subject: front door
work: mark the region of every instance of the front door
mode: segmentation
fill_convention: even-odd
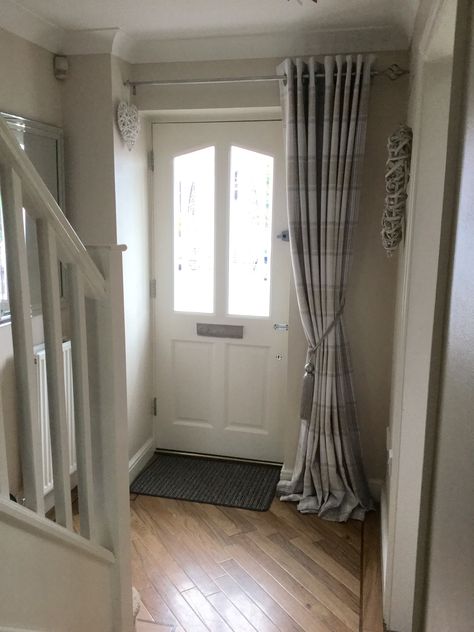
[[[287,227],[282,129],[280,121],[163,123],[153,125],[155,165],[155,224],[154,255],[157,283],[155,337],[157,412],[157,447],[164,449],[281,462],[283,458],[283,426],[286,404],[289,280],[290,271],[289,244],[276,236]]]

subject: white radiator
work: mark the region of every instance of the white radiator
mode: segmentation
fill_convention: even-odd
[[[38,346],[35,350],[35,359],[37,382],[38,406],[41,436],[43,467],[43,489],[46,496],[54,487],[51,447],[48,401],[46,360],[45,349]],[[74,473],[77,467],[76,454],[74,420],[74,409],[71,352],[71,342],[67,341],[63,343],[63,354],[66,412],[68,434],[70,475]]]

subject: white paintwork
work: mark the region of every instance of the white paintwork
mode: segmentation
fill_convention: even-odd
[[[95,493],[95,506],[98,526],[97,530],[99,542],[115,553],[117,561],[113,569],[111,626],[114,631],[132,632],[132,602],[130,548],[130,524],[128,468],[128,442],[125,331],[123,305],[123,281],[122,254],[125,246],[89,247],[89,251],[98,268],[107,280],[107,299],[89,302],[88,316],[94,324],[93,331],[88,327],[89,366],[94,368],[90,383],[95,388],[91,393],[91,416],[94,474],[100,485],[100,495]]]
[[[283,459],[282,429],[284,420],[287,360],[287,332],[274,332],[273,323],[288,323],[288,301],[290,272],[289,245],[275,238],[287,225],[281,121],[255,122],[166,124],[153,126],[156,170],[155,187],[158,192],[155,209],[156,237],[155,247],[157,283],[156,318],[157,344],[156,348],[158,411],[156,430],[158,447],[170,449],[278,461]],[[232,143],[274,157],[274,183],[272,239],[271,309],[269,318],[232,317],[226,314],[227,270],[227,243],[229,192],[229,154]],[[173,275],[172,271],[173,207],[172,158],[190,151],[212,145],[216,145],[215,314],[173,313]],[[197,337],[196,322],[244,325],[244,338],[239,340]],[[276,359],[277,354],[283,355],[281,360]]]
[[[453,231],[452,261],[451,266],[452,274],[447,303],[442,377],[440,385],[439,418],[436,429],[436,454],[431,475],[431,507],[426,540],[429,544],[426,562],[426,573],[423,578],[426,589],[424,628],[425,632],[444,632],[450,629],[457,632],[471,632],[474,619],[474,552],[472,526],[474,522],[474,432],[473,424],[474,394],[472,378],[474,362],[474,278],[472,273],[474,266],[473,236],[474,232],[474,191],[472,175],[474,159],[474,24],[472,12],[465,21],[466,29],[465,40],[469,48],[463,75],[465,88],[464,99],[464,113],[461,119],[461,158],[456,221]]]
[[[46,219],[38,219],[37,223],[38,245],[41,282],[42,303],[44,322],[45,346],[47,357],[48,406],[50,420],[51,446],[53,470],[56,522],[72,530],[72,511],[69,470],[69,445],[68,430],[66,420],[66,405],[64,383],[64,372],[62,342],[62,332],[58,270],[58,261],[55,238],[53,231]]]
[[[387,512],[383,541],[386,552],[384,615],[387,626],[400,632],[415,630],[417,574],[423,550],[420,539],[425,501],[422,495],[424,467],[430,458],[431,426],[437,399],[437,365],[441,340],[440,315],[443,310],[443,294],[446,276],[446,253],[449,237],[448,227],[453,205],[451,196],[454,173],[447,161],[448,151],[455,157],[454,148],[456,141],[452,123],[456,121],[460,91],[453,94],[452,87],[456,0],[443,0],[430,7],[424,31],[420,33],[413,52],[412,65],[413,78],[409,121],[414,131],[414,141],[406,234],[399,287],[392,396],[391,424],[389,443],[392,457],[389,461],[385,505]],[[451,17],[444,36],[450,43],[439,58],[432,52],[439,50],[438,41],[432,36],[437,33],[436,24],[447,16]]]
[[[84,0],[79,5],[72,0],[20,0],[17,4],[49,22],[69,31],[99,29],[117,27],[140,38],[161,38],[208,37],[215,35],[225,35],[282,31],[295,31],[330,28],[355,28],[370,25],[384,25],[398,22],[398,16],[390,0],[360,0],[356,11],[352,11],[353,6],[351,0],[340,0],[337,5],[328,2],[317,6],[309,0],[303,0],[301,7],[296,1],[278,0],[239,0],[238,4],[216,0],[200,0],[199,4],[190,4],[184,0],[160,0],[159,6],[152,0],[142,0],[139,11],[131,0],[105,0],[99,4],[93,0]]]
[[[2,534],[1,566],[9,571],[7,585],[3,580],[0,585],[2,622],[29,627],[33,622],[49,629],[92,630],[130,632],[132,628],[129,538],[127,420],[122,275],[122,247],[94,249],[97,265],[89,255],[21,149],[13,140],[4,122],[0,120],[0,159],[9,285],[18,391],[21,404],[23,464],[27,504],[35,513],[4,498],[0,499],[0,522]],[[93,444],[94,456],[87,457],[85,466],[94,479],[84,491],[97,514],[97,540],[101,547],[72,532],[72,514],[69,481],[69,447],[66,411],[58,269],[58,242],[62,259],[75,267],[72,280],[77,321],[73,326],[76,345],[78,340],[83,353],[75,363],[79,367],[78,386],[82,388],[82,400],[79,404],[79,419],[87,402],[85,364],[89,365],[94,392],[90,405],[94,431]],[[23,229],[24,190],[27,210],[34,209],[37,226],[47,367],[48,397],[53,462],[56,523],[45,519],[43,498],[38,495],[42,482],[39,430],[36,412],[36,387],[33,358],[33,343],[26,247]],[[88,352],[86,356],[84,286],[89,297],[87,325]],[[56,609],[50,609],[53,597],[62,605],[63,622],[59,623]],[[77,597],[80,582],[88,584],[81,593],[93,610],[89,611]],[[105,572],[95,567],[98,557],[113,562]],[[73,562],[64,549],[65,543],[74,545]],[[83,613],[74,612],[76,601],[82,604]],[[19,608],[18,598],[25,599],[25,607]],[[85,534],[92,535],[86,523]],[[93,589],[94,595],[84,596]]]
[[[93,475],[92,464],[91,424],[90,415],[89,379],[87,343],[86,317],[84,287],[82,279],[75,266],[70,265],[68,272],[69,287],[71,306],[70,316],[71,320],[71,336],[74,401],[74,429],[76,441],[76,456],[78,475],[78,493],[81,535],[94,541],[97,537],[95,520]]]
[[[85,54],[112,53],[132,63],[145,62],[284,56],[299,54],[314,54],[406,49],[409,45],[418,0],[404,0],[395,4],[387,0],[364,0],[358,4],[357,11],[353,11],[351,0],[342,0],[336,6],[332,3],[314,3],[308,0],[301,7],[296,0],[239,0],[238,6],[211,0],[190,5],[184,0],[162,0],[159,5],[151,0],[141,4],[138,12],[132,0],[121,0],[119,8],[113,1],[98,3],[91,1],[79,4],[57,0],[25,1],[3,0],[0,26],[53,52],[72,55]]]
[[[68,40],[64,33],[72,33],[73,39],[79,35],[86,47],[81,52],[103,52],[96,49],[88,51],[87,47],[108,39],[107,32],[118,28],[136,41],[172,40],[256,34],[260,36],[270,33],[291,34],[311,31],[363,29],[369,27],[389,27],[393,30],[404,28],[407,41],[410,36],[414,15],[413,5],[416,0],[406,0],[398,7],[388,0],[361,0],[358,4],[357,11],[353,11],[351,0],[340,0],[337,6],[332,3],[314,3],[309,0],[303,0],[301,5],[295,0],[288,2],[284,0],[239,0],[238,4],[216,0],[203,0],[198,4],[189,5],[185,0],[161,0],[159,5],[151,0],[142,2],[138,11],[131,0],[95,2],[87,0],[79,5],[71,0],[23,0],[16,2],[4,0],[3,26],[54,51]]]
[[[92,544],[80,536],[67,530],[51,521],[9,501],[0,501],[0,529],[2,544],[0,548],[0,602],[1,624],[7,627],[42,631],[65,630],[72,632],[131,632],[131,628],[122,628],[112,623],[112,582],[116,557],[103,548]]]
[[[129,459],[129,482],[131,483],[145,467],[155,452],[155,442],[154,437],[150,437],[133,456]]]
[[[106,563],[112,565],[115,561],[115,556],[106,548],[91,542],[71,531],[65,529],[51,520],[30,511],[18,504],[0,499],[0,510],[1,522],[11,524],[23,531],[32,533],[37,537],[48,540],[54,543],[74,549],[102,563]]]
[[[15,358],[15,371],[20,410],[20,424],[22,437],[21,446],[24,496],[28,507],[40,514],[44,514],[44,501],[42,487],[42,474],[41,445],[36,404],[36,388],[33,358],[33,341],[30,311],[30,295],[26,246],[24,236],[22,209],[23,205],[21,180],[9,164],[1,163],[2,153],[1,134],[11,134],[4,122],[0,120],[0,154],[2,193],[2,200],[7,262],[7,268],[16,272],[8,275],[8,285],[11,310],[16,316],[12,320],[12,333]],[[17,145],[17,153],[21,151]]]

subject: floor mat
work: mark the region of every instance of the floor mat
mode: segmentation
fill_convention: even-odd
[[[162,453],[158,453],[149,464],[132,483],[130,491],[137,494],[161,497],[267,512],[275,495],[276,486],[280,476],[280,466],[203,457]]]

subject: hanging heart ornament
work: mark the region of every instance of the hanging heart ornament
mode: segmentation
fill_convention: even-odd
[[[126,101],[121,101],[118,106],[117,111],[117,119],[118,125],[122,138],[130,151],[132,149],[138,137],[140,129],[140,121],[137,107],[134,105],[129,105]]]

